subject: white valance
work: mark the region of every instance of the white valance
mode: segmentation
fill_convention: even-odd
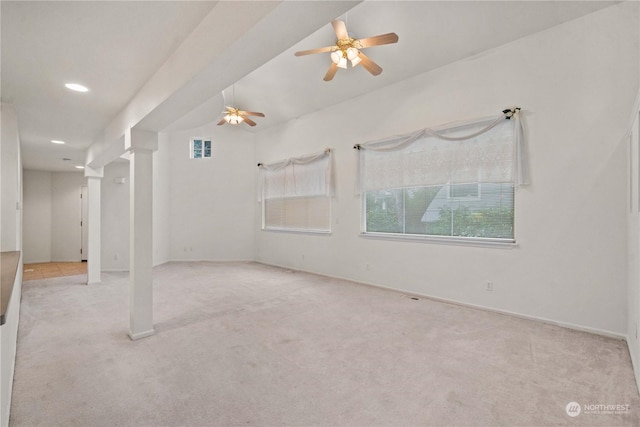
[[[329,196],[333,195],[332,174],[332,152],[329,148],[322,152],[295,158],[291,158],[267,165],[259,163],[260,171],[260,200],[265,199],[318,196]]]
[[[518,108],[504,111],[500,116],[437,128],[426,128],[414,133],[354,146],[359,151],[358,161],[359,173],[358,191],[363,192],[374,190],[434,185],[477,182],[510,183],[515,186],[528,183],[524,145],[523,127]]]

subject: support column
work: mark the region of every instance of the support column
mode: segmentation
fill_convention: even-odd
[[[152,257],[153,253],[152,230],[153,157],[153,153],[157,148],[157,134],[153,132],[141,131],[130,129],[125,136],[125,146],[130,154],[130,326],[129,335],[132,341],[153,335],[153,298]]]
[[[92,285],[101,283],[101,180],[103,176],[103,168],[94,169],[85,166],[85,177],[87,177],[88,184],[87,189],[88,193],[87,208],[87,236],[88,240],[87,255],[87,284]]]

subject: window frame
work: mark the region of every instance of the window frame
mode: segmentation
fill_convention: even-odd
[[[190,139],[189,150],[189,159],[211,159],[213,154],[213,149],[212,138],[208,137],[193,137]],[[195,141],[199,141],[198,140],[202,142],[202,154],[199,158],[195,156]],[[209,156],[205,156],[206,148],[206,143],[209,143]]]
[[[365,238],[398,241],[408,241],[450,245],[471,246],[501,248],[516,248],[519,246],[516,240],[516,223],[517,187],[513,185],[513,238],[474,237],[419,234],[387,232],[367,231],[367,191],[361,191],[360,196],[360,232],[359,236]],[[456,201],[477,201],[481,200],[481,191],[482,184],[492,184],[489,182],[481,182],[479,179],[477,183],[478,187],[478,197],[451,197],[450,181],[441,185],[447,186],[447,200]],[[449,127],[440,127],[439,130],[444,130],[455,129],[475,123],[480,123],[485,120],[475,120],[466,122]],[[389,187],[388,191],[397,190]],[[359,149],[360,145],[353,147]],[[516,144],[515,139],[512,143]]]
[[[259,201],[261,204],[261,231],[268,231],[324,235],[332,234],[333,216],[333,150],[327,147],[324,151],[297,157],[293,157],[266,165],[262,163],[257,164],[261,168],[260,179]],[[326,220],[326,228],[303,228],[292,226],[271,226],[267,224],[267,204],[270,200],[275,201],[304,200],[304,221],[299,221],[298,225],[302,222],[308,224],[313,217],[306,214],[311,211],[308,200],[319,199],[326,201],[327,206],[321,206],[322,211],[326,212],[326,217],[322,216],[322,220]],[[324,191],[317,192],[317,187],[314,191],[308,192],[309,188],[302,185],[302,189],[298,190],[295,185],[296,167],[309,166],[317,161],[325,161],[329,162],[321,169],[325,185]],[[283,176],[279,177],[284,185],[281,194],[271,192],[267,186],[267,173],[278,173],[282,171]],[[293,192],[287,191],[286,186],[292,184],[287,177],[288,173],[293,174]],[[304,183],[305,172],[299,171],[303,175],[298,176]],[[289,217],[295,223],[296,215]],[[292,169],[289,173],[286,171],[291,165]],[[284,214],[288,212],[285,205]],[[266,197],[268,192],[271,197]],[[318,173],[317,170],[310,173]]]

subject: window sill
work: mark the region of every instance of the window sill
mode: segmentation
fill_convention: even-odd
[[[481,238],[457,237],[443,237],[409,234],[405,235],[392,233],[365,232],[360,234],[360,237],[372,239],[376,239],[402,241],[410,241],[437,244],[465,246],[513,249],[519,246],[514,240]]]
[[[330,235],[332,231],[314,230],[291,229],[279,228],[262,228],[262,231],[282,233],[306,234],[317,235]]]

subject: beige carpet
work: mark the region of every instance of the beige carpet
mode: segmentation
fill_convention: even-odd
[[[156,335],[136,342],[128,340],[128,274],[104,272],[102,285],[86,286],[82,275],[30,281],[24,285],[10,426],[412,426],[455,425],[459,426],[640,425],[640,403],[625,342],[426,299],[414,300],[400,294],[343,281],[250,263],[170,263],[154,269]],[[583,405],[630,405],[620,414],[583,413],[574,418],[567,416],[566,405],[573,401]]]

